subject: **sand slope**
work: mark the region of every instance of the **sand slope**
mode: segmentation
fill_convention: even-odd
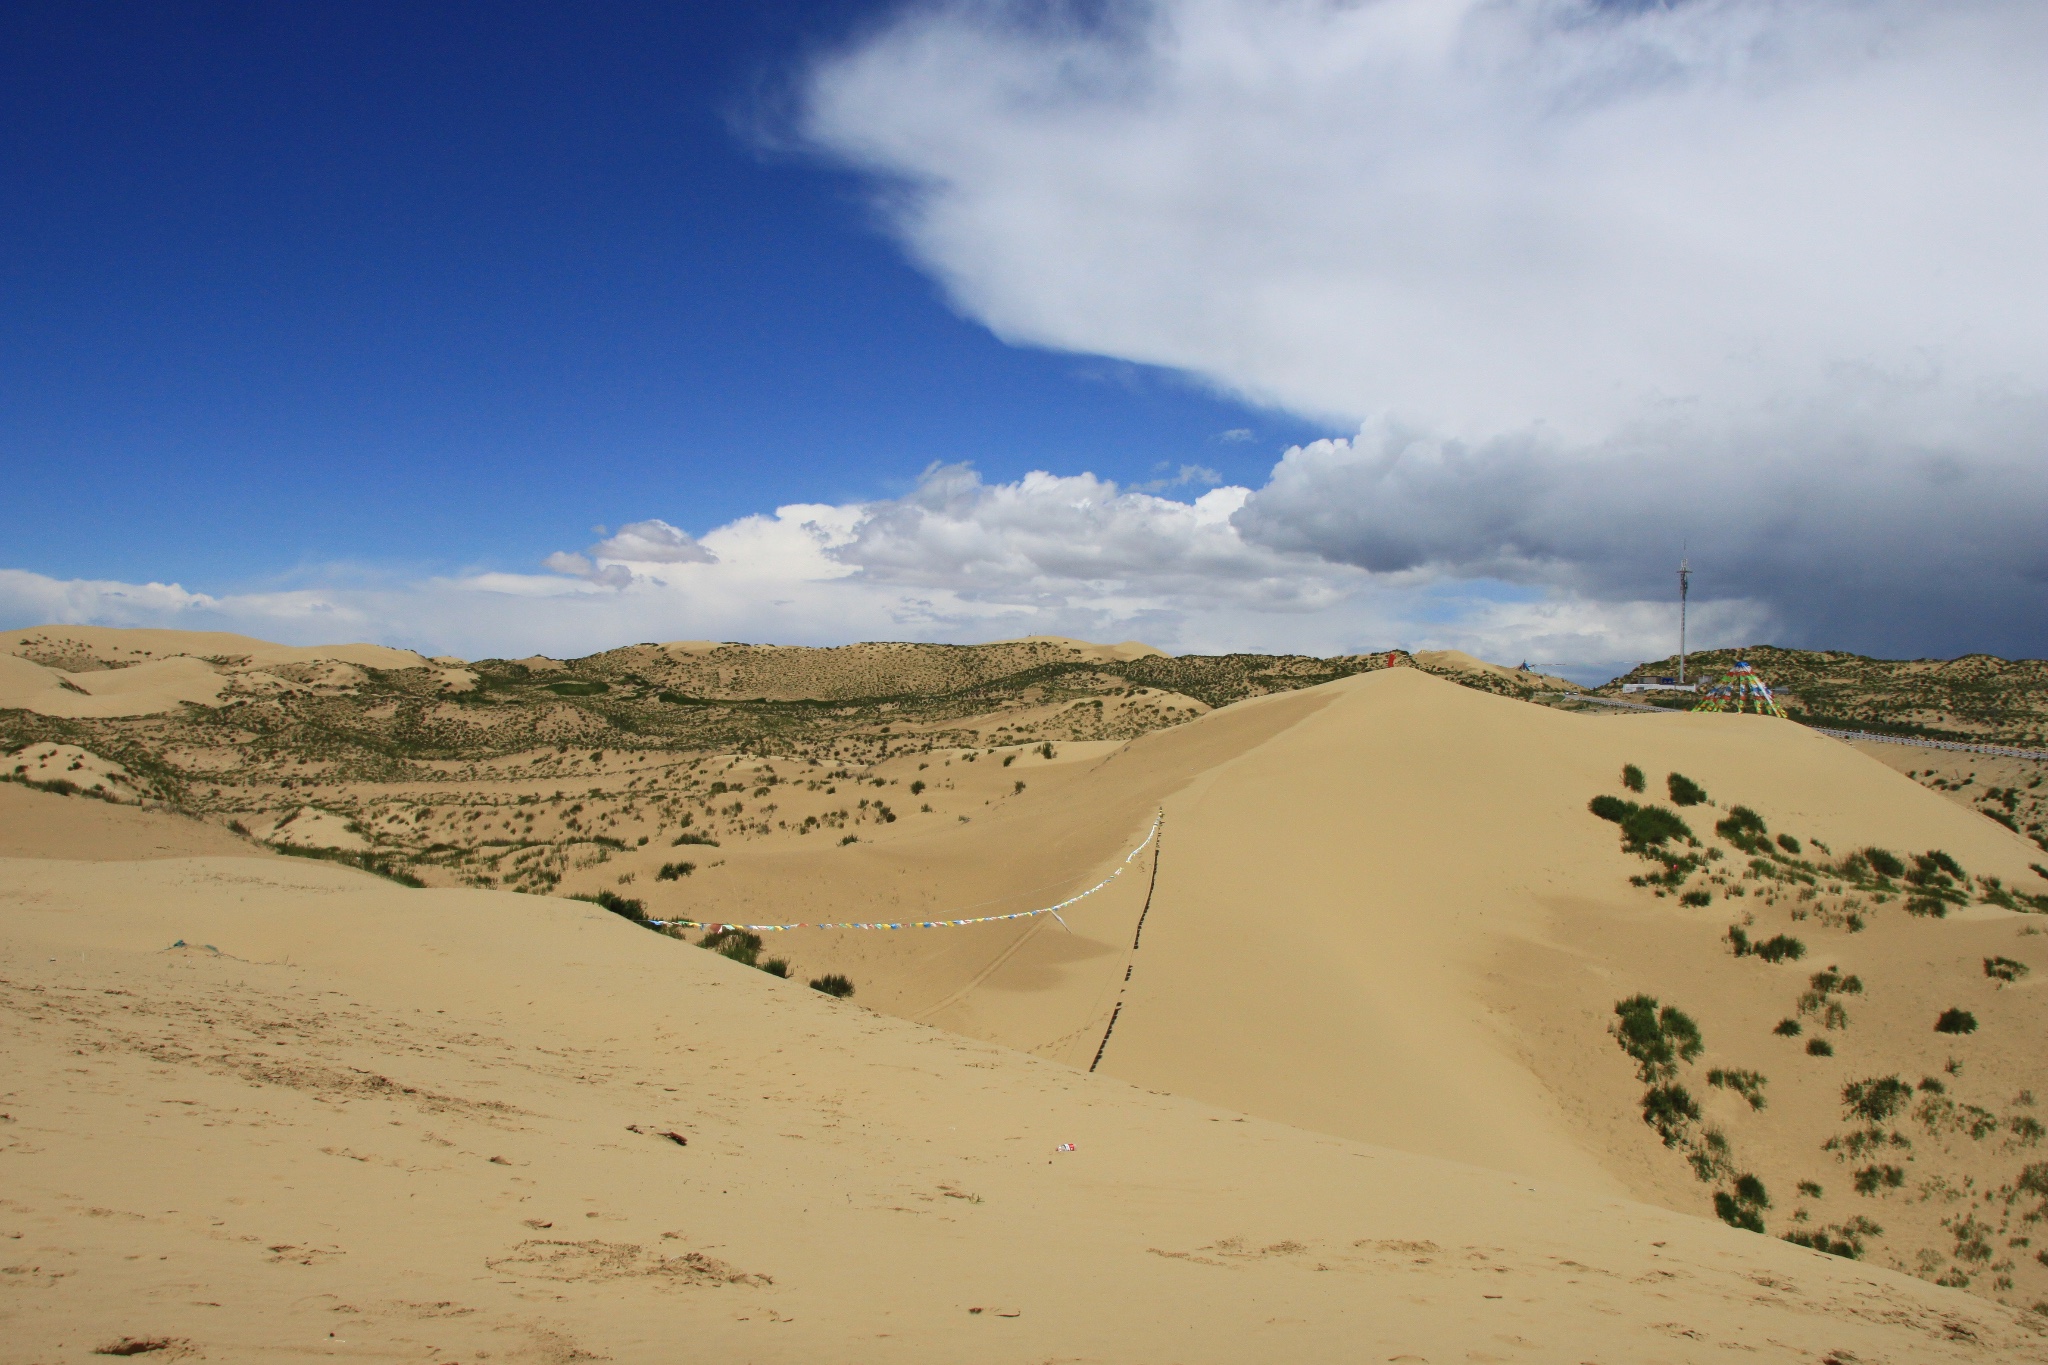
[[[576,904],[488,892],[402,891],[331,865],[197,859],[146,863],[0,862],[0,995],[10,1044],[0,1059],[0,1244],[7,1247],[0,1330],[10,1361],[84,1361],[127,1338],[207,1359],[1046,1361],[1437,1360],[1661,1362],[1728,1358],[1889,1361],[2048,1360],[2048,1349],[2006,1309],[1891,1274],[1639,1205],[1246,1119],[826,1000]]]
[[[44,666],[12,654],[0,653],[0,706],[22,708],[48,715],[71,717],[114,717],[148,715],[168,710],[184,702],[208,704],[217,700],[228,679],[198,658],[175,657],[149,661],[118,669],[99,669],[75,674]]]
[[[1621,854],[1615,829],[1585,811],[1627,762],[1692,775],[1723,801],[1754,804],[1778,828],[1836,847],[1944,848],[1974,870],[2033,885],[2032,846],[1840,743],[1773,719],[1710,715],[1576,716],[1472,692],[1412,670],[1392,670],[1225,709],[1067,772],[1033,771],[1032,796],[958,831],[908,836],[866,848],[735,856],[688,887],[699,916],[739,919],[920,917],[989,901],[983,914],[1045,902],[1102,876],[1162,806],[1167,816],[1155,892],[1139,939],[1148,880],[1132,876],[1066,915],[1072,934],[1048,919],[945,932],[779,934],[766,951],[789,954],[800,974],[843,970],[876,1007],[1087,1068],[1100,1048],[1103,1073],[1311,1129],[1706,1211],[1708,1192],[1636,1116],[1640,1085],[1606,1033],[1615,1000],[1645,989],[1702,1015],[1711,1050],[1698,1069],[1737,1064],[1772,1077],[1773,1109],[1756,1115],[1713,1091],[1710,1115],[1779,1194],[1774,1231],[1796,1210],[1795,1183],[1814,1178],[1831,1190],[1815,1220],[1876,1213],[1893,1228],[1899,1257],[1927,1243],[1941,1209],[1857,1198],[1821,1144],[1840,1125],[1836,1096],[1846,1080],[1905,1067],[1934,1075],[1961,1048],[1971,1099],[1999,1108],[2041,1081],[2048,1029],[2033,986],[2002,991],[1978,969],[1983,957],[2014,953],[2048,971],[2031,918],[1979,906],[1943,922],[1884,912],[1864,934],[1776,920],[1811,943],[1812,960],[1778,967],[1731,957],[1721,935],[1755,900],[1683,907],[1627,885],[1647,864]],[[1837,961],[1870,982],[1832,1059],[1809,1058],[1772,1032],[1815,966]],[[1988,1188],[2033,1158],[2008,1144],[1981,1143],[1953,1159]],[[1967,1003],[1988,1025],[1967,1049],[1930,1031],[1940,1008]],[[1693,822],[1707,835],[1721,808],[1698,807]],[[1002,881],[1038,897],[1000,895]]]

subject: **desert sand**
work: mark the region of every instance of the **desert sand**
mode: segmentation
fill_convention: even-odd
[[[359,668],[399,669],[422,666],[427,660],[414,652],[367,644],[303,647],[282,646],[235,634],[77,626],[48,626],[0,634],[0,705],[61,717],[125,717],[158,714],[184,703],[214,705],[239,674],[248,676],[259,690],[274,690],[279,682],[263,669],[279,665],[327,663]]]
[[[144,862],[8,860],[1,969],[11,1018],[5,1105],[8,1358],[56,1362],[139,1341],[203,1359],[783,1360],[1702,1359],[1744,1349],[1801,1360],[2048,1359],[2009,1310],[1884,1271],[1581,1189],[1315,1135],[878,1015],[659,937],[587,905],[501,893],[394,890],[345,869],[269,860],[194,858]]]
[[[1563,714],[1399,668],[1201,711],[1135,741],[906,753],[851,774],[741,754],[688,757],[689,804],[720,844],[635,843],[633,830],[672,831],[677,755],[587,755],[580,767],[639,795],[603,818],[618,848],[564,873],[562,891],[621,888],[657,916],[751,923],[997,914],[1051,903],[1110,874],[1161,816],[1160,837],[1104,890],[1062,914],[961,929],[767,934],[795,974],[785,982],[577,901],[488,890],[409,890],[169,814],[0,786],[0,971],[12,1017],[4,1079],[6,1336],[28,1361],[73,1360],[128,1339],[213,1358],[1043,1360],[1707,1360],[1738,1350],[1811,1361],[2047,1359],[2027,1170],[2042,1159],[2032,1106],[2047,1038],[2035,979],[1991,980],[1977,965],[1994,956],[2048,969],[2036,916],[1977,901],[1934,919],[1826,889],[1800,901],[1719,862],[1704,906],[1628,882],[1650,867],[1585,807],[1630,764],[1696,779],[1712,802],[1683,810],[1702,843],[1737,802],[1803,842],[1944,851],[1978,877],[2048,890],[2019,836],[1841,743],[1762,717]],[[1608,1032],[1616,1001],[1646,991],[1698,1018],[1707,1050],[1680,1070],[1734,1164],[1704,1184],[1638,1114],[1642,1084]],[[1886,1074],[1942,1083],[1892,1124],[1903,1183],[1857,1194],[1840,1151],[1845,1083]],[[1771,1031],[1823,965],[1859,976],[1827,1058]],[[1743,1171],[1769,1186],[1768,1236],[1714,1222],[1708,1195]],[[1779,1237],[1863,1218],[1884,1226],[1857,1262]],[[1769,963],[1728,951],[1728,927],[1800,936],[1805,960]],[[554,774],[488,802],[472,776],[467,819],[510,824]],[[1705,1080],[1714,1067],[1767,1077],[1765,1109]],[[1944,1007],[1969,1006],[1983,1027],[1963,1038],[1931,1031]],[[852,977],[856,998],[836,1002],[801,984],[823,971]]]

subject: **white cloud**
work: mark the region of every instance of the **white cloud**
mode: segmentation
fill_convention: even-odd
[[[60,581],[18,571],[0,572],[0,623],[61,621],[224,629],[304,643],[360,638],[471,657],[585,653],[639,640],[699,638],[830,644],[870,638],[968,642],[1043,633],[1109,640],[1140,638],[1173,651],[1347,652],[1391,646],[1458,647],[1596,675],[1666,649],[1670,610],[1604,618],[1565,597],[1518,590],[1432,589],[1427,572],[1379,573],[1245,537],[1236,524],[1255,495],[1244,487],[1217,487],[1188,503],[1126,489],[1095,477],[1039,474],[991,485],[964,466],[935,466],[901,499],[841,505],[797,504],[730,522],[703,535],[701,558],[676,558],[669,537],[613,538],[589,553],[549,555],[543,573],[488,572],[369,587],[349,582],[288,593],[200,594],[176,586]],[[645,544],[649,559],[618,558]]]
[[[2048,178],[2048,8],[2033,0],[1682,0],[1658,5],[1581,0],[1112,0],[1090,10],[981,2],[920,4],[811,71],[804,129],[814,144],[880,177],[888,225],[965,311],[1009,340],[1180,368],[1253,400],[1366,428],[1360,440],[1293,451],[1236,519],[1251,542],[1373,568],[1534,583],[1617,602],[1641,594],[1690,538],[1706,592],[1762,601],[1790,637],[1868,649],[2048,651],[2037,602],[2048,571],[2036,528],[2048,519],[2042,416],[2048,415]]]

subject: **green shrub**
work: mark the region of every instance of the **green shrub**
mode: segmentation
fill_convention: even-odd
[[[1758,1233],[1765,1231],[1760,1213],[1771,1206],[1765,1186],[1756,1175],[1745,1173],[1737,1178],[1731,1191],[1717,1191],[1713,1201],[1716,1215],[1731,1226]]]
[[[1709,799],[1704,789],[1690,779],[1681,774],[1674,772],[1667,776],[1667,788],[1672,804],[1682,807],[1703,804]]]
[[[1655,1129],[1666,1147],[1676,1147],[1683,1139],[1687,1124],[1699,1120],[1701,1113],[1698,1104],[1683,1086],[1673,1081],[1653,1086],[1645,1092],[1641,1102],[1644,1122]]]
[[[1746,930],[1741,926],[1730,926],[1724,938],[1731,946],[1732,954],[1739,958],[1747,955],[1751,950],[1751,944]]]
[[[426,884],[414,874],[382,855],[376,853],[284,844],[270,845],[275,853],[288,856],[341,863],[414,889],[423,889]]]
[[[613,913],[631,920],[644,922],[647,918],[644,903],[639,900],[622,897],[609,890],[601,890],[593,894],[576,895],[570,898],[596,904]]]
[[[790,972],[790,966],[786,960],[778,958],[772,958],[756,964],[761,971],[781,979],[788,979]]]
[[[719,847],[718,841],[710,836],[700,833],[686,831],[678,835],[672,842],[672,846],[696,845],[700,846]]]
[[[1621,772],[1621,781],[1624,788],[1632,792],[1641,793],[1647,788],[1644,771],[1634,764],[1625,764]]]
[[[1045,760],[1051,760],[1057,755],[1053,744],[1048,741],[1039,746],[1038,751]]]
[[[1860,1259],[1866,1249],[1864,1238],[1883,1236],[1883,1228],[1867,1219],[1858,1216],[1842,1224],[1805,1231],[1795,1231],[1784,1234],[1783,1240],[1842,1258]]]
[[[1830,1057],[1834,1055],[1834,1051],[1830,1042],[1823,1038],[1811,1038],[1806,1045],[1806,1051],[1808,1055],[1819,1057]]]
[[[1685,906],[1697,908],[1709,905],[1713,899],[1712,893],[1703,889],[1697,889],[1684,893],[1680,898],[1680,903]]]
[[[1751,950],[1752,954],[1768,962],[1775,963],[1787,960],[1797,960],[1805,955],[1806,949],[1802,941],[1782,934],[1755,945]]]
[[[1693,840],[1693,833],[1683,819],[1668,809],[1654,805],[1638,807],[1627,814],[1621,823],[1625,846],[1632,851],[1640,851],[1661,846],[1671,839]]]
[[[1857,1193],[1863,1195],[1873,1195],[1886,1188],[1902,1188],[1905,1182],[1905,1174],[1900,1167],[1887,1164],[1863,1167],[1854,1173],[1854,1187]]]
[[[1015,762],[1017,755],[1015,754],[1005,755],[1002,761],[1002,766],[1007,767]]]
[[[913,796],[919,795],[922,791],[926,789],[926,784],[921,780],[914,780],[910,785],[909,790]]]
[[[1862,850],[1861,857],[1878,876],[1886,878],[1897,878],[1903,876],[1906,866],[1898,857],[1881,848],[1871,847]]]
[[[812,980],[809,984],[811,988],[837,998],[850,998],[855,992],[854,985],[846,976],[838,974],[829,974]]]
[[[763,943],[759,935],[731,927],[718,927],[708,931],[698,945],[747,966],[755,966]]]
[[[1709,1071],[1707,1082],[1714,1087],[1732,1090],[1746,1100],[1753,1111],[1760,1111],[1768,1106],[1763,1091],[1768,1079],[1756,1071],[1717,1068]]]
[[[1611,1030],[1621,1048],[1638,1063],[1638,1077],[1647,1083],[1674,1078],[1679,1061],[1690,1062],[1705,1049],[1696,1022],[1674,1006],[1660,1006],[1655,998],[1640,994],[1616,1004],[1615,1011],[1618,1021]]]
[[[1779,847],[1789,854],[1796,856],[1802,852],[1802,847],[1799,840],[1788,834],[1779,834],[1776,841]]]
[[[1764,839],[1768,832],[1765,822],[1755,811],[1745,806],[1738,805],[1731,808],[1727,816],[1716,823],[1715,828],[1717,834],[1745,851],[1754,853],[1765,851]]]
[[[1803,1030],[1803,1026],[1797,1018],[1787,1018],[1781,1020],[1774,1028],[1773,1032],[1778,1036],[1791,1037],[1799,1036]]]
[[[657,881],[673,881],[692,874],[697,866],[694,862],[684,861],[664,864],[657,873]]]
[[[2026,964],[2000,955],[1983,959],[1983,969],[1986,977],[2007,984],[2014,983],[2030,974],[2030,969]]]
[[[1937,1032],[1956,1035],[1973,1033],[1978,1028],[1978,1022],[1971,1012],[1955,1008],[1951,1008],[1944,1011],[1939,1017],[1935,1026]]]
[[[1880,1078],[1870,1078],[1845,1084],[1841,1094],[1846,1116],[1863,1118],[1874,1124],[1886,1122],[1909,1103],[1913,1094],[1913,1088],[1894,1075]]]
[[[1026,782],[1019,780],[1014,783],[1014,794],[1021,794],[1026,788]]]
[[[1822,996],[1835,993],[1854,995],[1861,994],[1864,988],[1860,978],[1854,975],[1842,975],[1834,965],[1811,976],[1809,982],[1812,992]]]
[[[857,835],[848,833],[839,840],[839,845],[843,847],[849,845],[859,842]]]
[[[1607,794],[1603,794],[1593,798],[1588,804],[1589,811],[1601,819],[1619,823],[1626,818],[1628,814],[1638,808],[1635,804]]]
[[[1824,1196],[1824,1192],[1822,1186],[1816,1182],[1808,1180],[1800,1180],[1797,1186],[1798,1193],[1805,1197],[1820,1198]]]
[[[561,696],[588,696],[602,694],[609,691],[609,685],[601,681],[562,681],[548,684],[547,689]]]

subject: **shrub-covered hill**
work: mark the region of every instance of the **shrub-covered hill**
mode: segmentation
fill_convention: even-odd
[[[1952,660],[1882,660],[1844,652],[1792,650],[1769,646],[1695,652],[1688,660],[1689,679],[1712,680],[1737,659],[1747,659],[1770,684],[1790,717],[1808,724],[2028,747],[2048,747],[2048,660],[2005,660],[1977,653]],[[1644,664],[1597,690],[1612,695],[1625,683],[1675,675],[1679,664],[1676,655]]]

